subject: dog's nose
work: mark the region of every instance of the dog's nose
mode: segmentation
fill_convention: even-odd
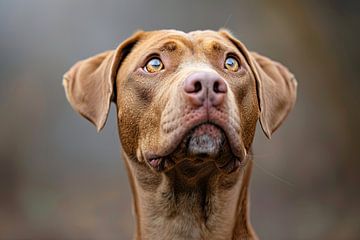
[[[207,106],[216,106],[221,105],[224,101],[227,91],[227,86],[224,80],[221,76],[214,72],[195,72],[190,75],[185,79],[184,84],[184,89],[185,95],[192,105],[197,106],[202,106],[206,104],[210,104]]]

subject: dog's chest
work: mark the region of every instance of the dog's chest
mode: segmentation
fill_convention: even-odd
[[[202,235],[201,226],[199,226],[199,222],[195,221],[191,215],[187,214],[182,214],[173,219],[165,218],[161,217],[157,219],[157,224],[160,225],[154,229],[161,229],[161,231],[157,231],[153,232],[153,239],[187,239],[191,240],[200,239],[204,239]]]
[[[232,218],[230,213],[223,204],[217,204],[219,199],[210,197],[210,194],[206,194],[202,191],[175,193],[171,191],[165,191],[160,195],[153,196],[152,201],[147,199],[145,210],[146,220],[151,219],[150,221],[146,221],[144,231],[146,231],[146,236],[152,236],[148,239],[187,239],[191,240],[208,239],[230,239],[230,232],[225,230],[231,226],[228,221]]]

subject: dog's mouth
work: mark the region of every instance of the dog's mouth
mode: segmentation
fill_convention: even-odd
[[[212,161],[220,169],[228,173],[233,172],[239,168],[241,164],[241,159],[234,154],[231,149],[229,140],[224,130],[217,125],[209,122],[205,122],[191,128],[184,136],[172,153],[164,157],[155,157],[148,160],[149,164],[157,171],[162,171],[170,169],[177,163],[182,160],[188,160],[195,164]]]
[[[216,158],[220,153],[223,149],[225,144],[228,142],[224,132],[222,129],[215,125],[210,123],[203,123],[191,129],[184,139],[183,142],[186,152],[189,157],[200,158]]]

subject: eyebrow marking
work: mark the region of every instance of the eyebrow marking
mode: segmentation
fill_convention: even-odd
[[[176,50],[177,48],[178,47],[176,42],[174,41],[170,41],[168,42],[167,42],[160,47],[160,51],[163,51],[161,52],[165,51],[172,52]]]
[[[220,54],[221,53],[226,52],[226,48],[227,46],[215,40],[211,39],[211,40],[204,41],[203,46],[206,51],[211,52],[215,52]]]
[[[214,41],[212,45],[212,49],[215,51],[220,52],[224,52],[225,50],[223,46],[219,43]]]
[[[151,45],[148,46],[149,49],[157,49],[161,51],[174,51],[179,49],[181,45],[183,45],[188,48],[191,49],[193,48],[193,44],[189,36],[184,35],[172,34],[166,34],[161,37],[155,38],[149,38],[153,40]],[[165,42],[165,44],[161,43]]]

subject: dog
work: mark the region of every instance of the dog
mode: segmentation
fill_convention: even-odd
[[[122,149],[122,154],[126,167],[133,195],[134,214],[136,219],[135,239],[258,239],[250,223],[248,190],[252,164],[252,144],[258,119],[267,138],[279,127],[293,107],[296,99],[297,83],[292,73],[283,65],[257,53],[251,52],[227,30],[182,32],[174,30],[161,30],[147,32],[139,31],[123,42],[114,50],[105,52],[77,63],[64,75],[63,83],[68,101],[74,109],[96,126],[98,132],[105,126],[111,102],[116,103],[118,128]]]

